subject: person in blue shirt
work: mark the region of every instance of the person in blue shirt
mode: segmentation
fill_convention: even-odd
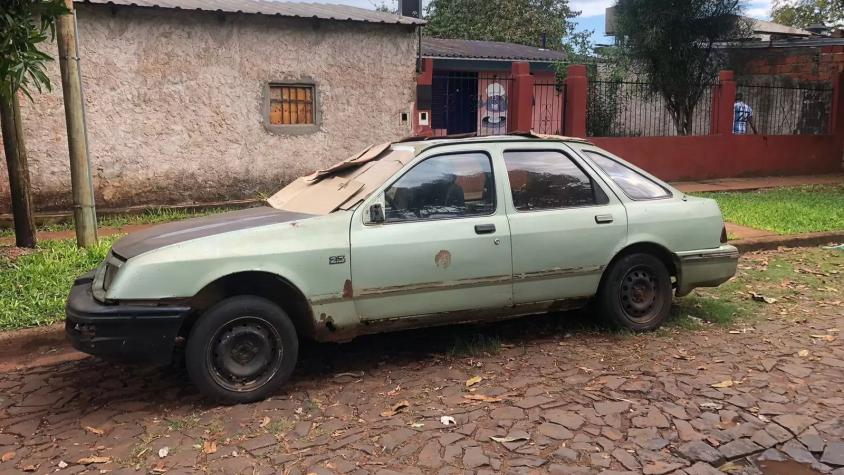
[[[743,101],[743,96],[741,93],[737,93],[734,105],[734,113],[733,134],[738,134],[742,135],[747,134],[747,126],[749,124],[754,134],[758,133],[753,121],[753,112],[751,107]]]

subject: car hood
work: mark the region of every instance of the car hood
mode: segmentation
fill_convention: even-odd
[[[280,210],[269,207],[258,207],[166,223],[134,232],[116,242],[112,248],[112,252],[118,256],[127,259],[163,247],[178,243],[218,234],[311,218],[315,215]]]

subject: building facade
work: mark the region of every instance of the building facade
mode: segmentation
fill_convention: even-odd
[[[97,203],[99,208],[208,202],[252,198],[275,191],[292,179],[324,167],[372,144],[410,134],[414,94],[419,20],[344,6],[228,0],[214,1],[214,9],[223,6],[230,11],[203,11],[203,2],[195,0],[104,2],[90,0],[76,3],[89,149]],[[70,210],[70,175],[59,69],[56,61],[48,66],[54,90],[21,101],[36,210]],[[10,212],[7,177],[0,173],[0,214]],[[48,49],[55,58],[55,45]]]

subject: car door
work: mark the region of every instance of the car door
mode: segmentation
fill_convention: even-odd
[[[437,148],[413,162],[399,176],[357,210],[350,229],[352,284],[356,310],[363,322],[395,317],[427,315],[478,309],[504,308],[512,304],[512,271],[510,237],[506,213],[499,197],[505,180],[495,181],[504,170],[494,170],[502,164],[493,161],[490,153],[476,147],[457,146],[449,149]],[[371,204],[383,204],[384,219],[383,223],[367,222]]]
[[[507,169],[510,192],[506,199],[512,239],[514,280],[513,291],[515,304],[520,304],[591,296],[596,292],[603,271],[617,251],[621,249],[626,241],[627,229],[627,215],[623,205],[602,182],[589,174],[574,152],[561,144],[555,147],[547,144],[522,144],[503,150],[503,160]]]

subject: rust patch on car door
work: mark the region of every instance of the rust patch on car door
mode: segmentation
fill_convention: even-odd
[[[348,299],[353,298],[353,287],[352,282],[350,279],[346,279],[343,287],[342,296],[344,299]]]
[[[434,261],[437,267],[444,269],[448,268],[451,264],[452,257],[450,252],[446,250],[441,250],[434,256]]]

